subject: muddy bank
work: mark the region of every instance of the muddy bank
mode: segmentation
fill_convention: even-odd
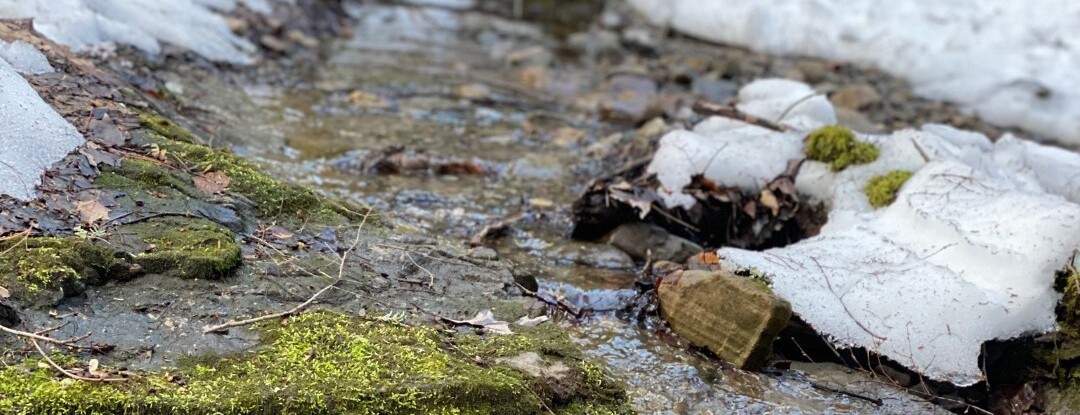
[[[2,198],[0,259],[5,370],[0,375],[0,409],[15,413],[237,413],[290,412],[407,413],[439,411],[477,413],[627,413],[621,383],[584,357],[558,325],[533,319],[497,331],[491,327],[527,316],[506,264],[447,242],[401,234],[374,209],[317,194],[311,188],[279,181],[255,164],[226,149],[208,146],[213,140],[202,131],[189,131],[170,115],[176,105],[127,73],[75,56],[32,33],[26,22],[3,22],[0,34],[7,41],[21,39],[42,49],[58,72],[27,77],[38,93],[87,138],[89,144],[67,157],[46,176],[38,198],[27,202]],[[115,59],[142,71],[157,64],[130,50]],[[275,313],[271,318],[208,331],[208,326]],[[499,321],[474,322],[467,319],[485,308]]]

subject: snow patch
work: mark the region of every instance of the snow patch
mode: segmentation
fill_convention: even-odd
[[[26,201],[35,197],[34,189],[40,182],[40,177],[47,169],[85,141],[79,132],[42,99],[8,61],[0,58],[0,149],[0,194],[5,194]]]
[[[55,71],[46,58],[38,49],[28,43],[21,41],[17,41],[10,43],[0,40],[0,58],[6,61],[18,72],[25,75],[37,75],[47,73],[51,73]]]
[[[1056,329],[1054,275],[1080,244],[1080,154],[1017,139],[1007,135],[994,144],[983,135],[940,125],[927,125],[919,130],[902,130],[889,135],[857,135],[856,139],[876,145],[881,153],[876,161],[834,172],[824,163],[806,160],[795,181],[799,192],[809,199],[830,206],[829,220],[819,235],[786,247],[758,252],[723,247],[718,253],[728,269],[754,268],[772,277],[774,291],[792,303],[793,310],[841,347],[863,347],[885,355],[932,378],[969,386],[981,379],[978,358],[983,342]],[[664,137],[648,171],[657,174],[666,206],[692,206],[694,200],[681,192],[692,175],[702,173],[710,180],[752,192],[784,170],[789,159],[801,159],[806,130],[774,131],[733,120],[713,117],[701,123],[692,131],[674,131]],[[895,170],[914,171],[891,206],[874,210],[862,190],[869,179]],[[764,118],[797,102],[807,86],[786,83],[790,94],[743,94],[742,111]],[[813,125],[835,120],[830,113],[814,111],[795,124]],[[787,95],[787,102],[754,102],[774,100]]]
[[[1080,44],[1073,40],[1080,38],[1080,2],[1065,0],[963,0],[947,1],[919,0],[885,3],[872,0],[820,0],[811,2],[714,0],[627,0],[653,22],[708,40],[748,47],[770,53],[812,56],[872,65],[909,80],[919,96],[956,102],[994,123],[1018,127],[1080,145]]]
[[[251,54],[256,49],[252,43],[232,33],[225,18],[217,12],[232,11],[239,4],[235,0],[0,0],[0,18],[33,18],[34,29],[53,41],[71,47],[76,53],[110,49],[116,44],[130,45],[151,54],[159,53],[163,42],[190,50],[208,59],[235,64],[249,64],[255,62]],[[272,9],[269,0],[241,0],[244,5],[260,13],[269,13]]]

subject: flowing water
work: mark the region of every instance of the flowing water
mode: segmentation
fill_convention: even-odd
[[[218,81],[172,73],[166,86],[193,106],[221,116],[217,137],[243,155],[261,162],[279,176],[315,187],[319,192],[374,206],[406,233],[418,233],[466,242],[478,229],[504,219],[519,217],[496,247],[500,257],[514,263],[521,272],[537,276],[544,289],[563,292],[570,301],[599,310],[623,308],[636,297],[636,266],[611,246],[569,241],[569,206],[591,180],[613,169],[613,160],[605,160],[633,135],[633,125],[604,122],[594,111],[581,110],[610,75],[621,70],[594,56],[569,56],[561,42],[538,26],[455,10],[392,6],[350,6],[347,11],[358,21],[350,38],[323,45],[318,63],[276,66],[251,78],[239,89]],[[769,374],[741,372],[691,351],[648,319],[643,323],[614,311],[598,312],[568,326],[573,337],[591,356],[604,361],[628,383],[635,407],[642,413],[714,414],[727,413],[907,413],[927,410],[910,407],[914,399],[877,385],[879,392],[890,394],[883,406],[813,386],[831,382],[873,384],[869,379],[831,365],[808,365]],[[380,155],[402,147],[408,157],[436,167],[398,174],[374,174],[371,167]],[[439,174],[437,166],[450,164],[477,174]]]

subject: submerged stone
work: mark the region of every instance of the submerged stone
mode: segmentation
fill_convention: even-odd
[[[725,272],[716,272],[689,270],[673,277],[665,277],[658,289],[661,316],[668,322],[672,330],[695,345],[707,348],[721,358],[735,366],[750,370],[759,369],[770,354],[773,341],[786,324],[792,314],[790,304],[770,291],[764,283]]]

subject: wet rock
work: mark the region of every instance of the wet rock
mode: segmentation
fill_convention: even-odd
[[[491,99],[492,93],[489,87],[483,84],[477,83],[472,83],[455,87],[452,92],[455,97],[462,99],[473,101],[482,101]]]
[[[737,83],[731,81],[718,79],[716,76],[703,76],[694,78],[691,84],[691,88],[693,93],[700,98],[713,103],[722,103],[734,98],[737,94],[739,87]]]
[[[622,224],[609,233],[604,239],[607,243],[620,249],[636,260],[648,260],[651,252],[651,259],[655,261],[665,260],[680,263],[695,254],[702,251],[702,247],[684,238],[672,234],[658,226],[641,222]]]
[[[772,343],[791,316],[790,304],[774,294],[762,283],[726,272],[691,271],[678,272],[666,277],[658,288],[661,315],[669,324],[672,330],[692,343],[707,348],[721,358],[735,366],[749,370],[755,370],[761,367],[771,352]]]
[[[508,172],[511,176],[523,179],[548,180],[556,179],[564,176],[566,172],[560,160],[551,155],[534,153],[527,155],[512,162],[508,168]]]
[[[469,256],[473,258],[484,260],[498,260],[498,253],[493,249],[489,247],[479,247],[469,250]]]
[[[598,268],[615,269],[626,269],[634,267],[633,259],[626,253],[618,248],[609,245],[589,243],[576,243],[568,242],[549,250],[544,254],[559,262],[570,263]]]
[[[795,63],[795,67],[801,72],[802,72],[806,82],[813,84],[824,81],[828,76],[831,70],[828,64],[824,62],[815,60],[801,60]]]
[[[347,99],[348,103],[354,106],[367,109],[384,109],[392,107],[389,102],[375,94],[361,90],[356,90],[348,95]]]
[[[853,110],[842,108],[836,108],[837,124],[846,126],[858,132],[869,134],[875,134],[883,132],[873,122],[860,112]]]
[[[882,97],[873,86],[865,83],[857,83],[843,86],[833,92],[829,98],[833,105],[839,108],[844,108],[852,110],[858,110],[881,101]]]
[[[552,134],[551,141],[554,144],[561,147],[571,147],[579,145],[587,138],[587,134],[583,131],[572,127],[561,127]]]
[[[604,121],[620,123],[637,123],[654,115],[658,112],[653,102],[658,98],[658,90],[657,83],[651,79],[635,75],[618,75],[609,80],[608,93],[600,100],[600,115]]]

